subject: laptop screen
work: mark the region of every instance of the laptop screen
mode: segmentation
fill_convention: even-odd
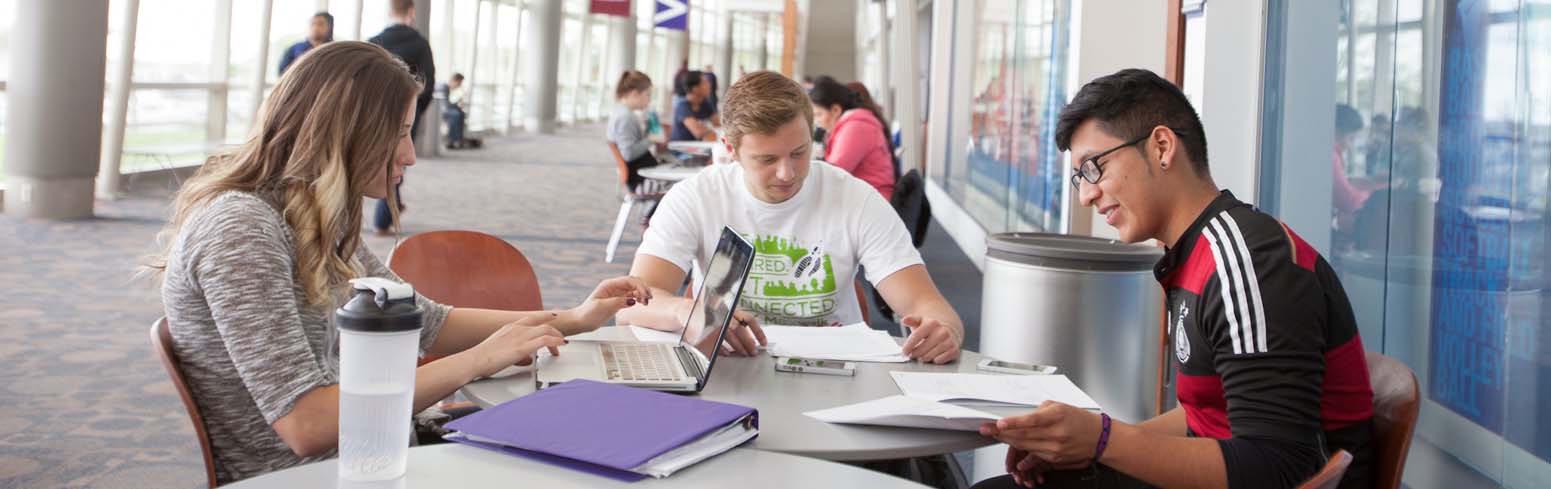
[[[683,343],[693,345],[710,335],[716,335],[719,339],[724,336],[740,297],[744,283],[751,267],[755,252],[751,244],[729,228],[724,227],[716,249],[706,267],[704,278],[681,337]],[[713,363],[719,348],[713,348],[709,351],[702,351]]]

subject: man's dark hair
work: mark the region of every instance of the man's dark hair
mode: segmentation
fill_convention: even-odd
[[[1209,175],[1206,139],[1198,114],[1178,87],[1148,70],[1126,69],[1096,79],[1084,85],[1060,113],[1055,135],[1057,148],[1063,151],[1069,150],[1072,137],[1079,126],[1089,119],[1095,120],[1099,128],[1109,135],[1125,140],[1146,136],[1154,127],[1161,125],[1172,129],[1183,143],[1185,153],[1202,176]]]
[[[460,82],[464,80],[464,76],[460,73],[455,73],[451,76],[450,80],[454,81],[458,81]]]
[[[1364,122],[1359,112],[1351,106],[1344,104],[1339,104],[1336,106],[1335,119],[1335,124],[1337,135],[1344,135],[1354,133],[1360,131],[1364,126]]]
[[[703,73],[695,70],[690,70],[682,73],[678,81],[677,94],[681,96],[687,96],[691,90],[701,84],[703,77]]]

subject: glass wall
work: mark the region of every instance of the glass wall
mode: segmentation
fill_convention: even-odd
[[[1053,144],[1054,120],[1067,97],[1063,87],[1068,67],[1066,60],[1069,0],[982,0],[975,3],[972,11],[977,23],[972,46],[955,47],[959,60],[970,60],[971,81],[967,91],[954,89],[952,111],[969,111],[967,140],[946,143],[951,152],[944,166],[931,172],[948,192],[987,232],[1059,230],[1064,199],[1063,168]],[[958,122],[965,117],[949,117]]]
[[[1331,126],[1336,144],[1328,156],[1334,193],[1330,202],[1310,203],[1331,208],[1332,249],[1327,251],[1352,300],[1366,345],[1404,362],[1418,374],[1424,401],[1417,436],[1508,487],[1547,487],[1551,469],[1551,353],[1551,267],[1547,267],[1551,181],[1551,0],[1349,0],[1342,2],[1334,81],[1288,79],[1290,83],[1335,83],[1336,105]],[[1284,190],[1297,183],[1279,182]]]

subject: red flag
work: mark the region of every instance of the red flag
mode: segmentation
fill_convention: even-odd
[[[590,12],[596,14],[603,14],[628,17],[630,16],[631,0],[592,0]]]

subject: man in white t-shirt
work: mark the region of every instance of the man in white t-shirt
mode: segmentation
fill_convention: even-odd
[[[631,273],[659,291],[650,305],[622,311],[619,321],[672,332],[685,325],[692,302],[674,296],[691,267],[703,269],[715,248],[723,225],[730,227],[754,244],[757,253],[728,340],[733,354],[752,355],[765,340],[759,324],[798,326],[835,326],[861,322],[861,307],[853,283],[859,267],[912,331],[903,348],[905,355],[924,361],[947,364],[959,356],[963,335],[962,321],[934,285],[905,227],[891,206],[870,185],[827,163],[812,161],[812,106],[800,84],[778,73],[765,71],[747,74],[730,87],[723,102],[724,141],[737,164],[715,165],[674,186],[658,207],[634,261]]]

